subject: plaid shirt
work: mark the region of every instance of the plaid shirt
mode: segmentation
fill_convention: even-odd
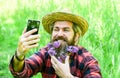
[[[48,51],[47,47],[42,49],[41,50],[30,57],[31,58],[25,59],[25,61],[24,68],[22,72],[15,72],[13,69],[13,64],[12,66],[13,60],[13,58],[11,59],[9,67],[11,72],[12,73],[14,77],[21,78],[29,78],[38,73],[39,72],[41,72],[43,78],[59,78],[56,74],[54,68],[52,66],[51,62],[51,58],[48,53],[47,51]],[[80,78],[102,78],[99,66],[97,60],[92,56],[90,52],[88,52],[85,48],[81,47],[79,47],[79,51],[76,53],[72,53],[70,56],[70,70],[72,75]]]

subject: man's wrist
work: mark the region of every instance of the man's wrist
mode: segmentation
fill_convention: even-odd
[[[23,54],[23,56],[19,56],[18,57],[17,52],[16,50],[14,57],[15,55],[15,58],[19,61],[23,61],[25,57]]]

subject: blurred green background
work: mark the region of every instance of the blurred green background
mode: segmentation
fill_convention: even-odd
[[[120,1],[118,0],[0,0],[0,78],[13,78],[8,68],[9,62],[17,47],[17,45],[19,38],[22,33],[23,30],[27,24],[27,20],[30,19],[36,19],[41,20],[44,15],[54,11],[59,11],[65,8],[67,8],[71,9],[74,14],[77,14],[83,17],[87,20],[89,24],[89,27],[88,31],[85,35],[85,36],[80,39],[80,43],[79,44],[87,48],[95,57],[99,62],[101,69],[103,77],[104,78],[119,78],[120,76],[120,35],[119,37],[120,31],[120,9],[119,11],[120,5]],[[41,24],[39,33],[41,36],[40,44],[38,48],[32,50],[27,54],[27,58],[28,57],[40,48],[44,46],[49,42],[50,36],[50,35],[45,32]],[[36,74],[38,75],[33,76],[33,78],[40,78],[40,74]]]

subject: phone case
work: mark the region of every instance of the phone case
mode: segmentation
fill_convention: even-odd
[[[29,31],[36,28],[37,30],[38,31],[33,34],[38,34],[39,27],[40,25],[40,21],[36,20],[28,20],[27,29],[27,31]]]

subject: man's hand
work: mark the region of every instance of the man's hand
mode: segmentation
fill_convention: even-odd
[[[28,53],[28,50],[33,48],[38,47],[38,43],[40,39],[39,40],[39,35],[38,34],[34,35],[31,35],[37,31],[37,29],[29,30],[31,31],[26,32],[26,28],[25,28],[22,35],[21,36],[18,43],[17,54],[18,57],[21,58],[26,54],[27,51]]]
[[[53,68],[54,68],[57,75],[62,78],[73,78],[72,74],[70,73],[69,60],[69,56],[66,57],[65,62],[66,63],[61,63],[61,62],[57,60],[55,56],[51,56],[51,61]]]

